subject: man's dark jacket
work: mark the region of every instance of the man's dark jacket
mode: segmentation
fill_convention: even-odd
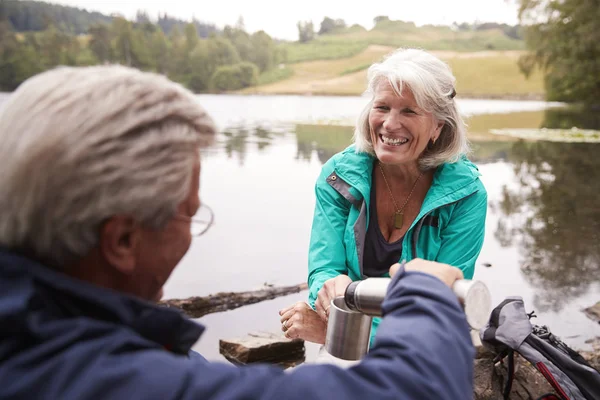
[[[205,329],[177,312],[71,278],[28,259],[6,251],[0,251],[0,399],[115,399],[362,399],[472,399],[473,349],[465,317],[453,292],[437,278],[422,273],[402,271],[394,277],[384,304],[384,316],[373,347],[363,361],[352,368],[344,369],[331,365],[303,365],[289,372],[267,365],[237,367],[224,363],[211,363],[189,350]]]

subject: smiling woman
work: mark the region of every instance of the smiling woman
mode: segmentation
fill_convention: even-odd
[[[354,138],[355,144],[330,159],[324,166],[316,184],[316,202],[309,251],[309,307],[298,307],[282,310],[285,320],[282,328],[288,336],[324,343],[329,306],[333,298],[343,295],[350,282],[370,277],[386,276],[390,267],[399,261],[419,258],[446,263],[460,268],[467,280],[473,277],[475,263],[483,243],[488,194],[480,181],[477,167],[465,157],[469,150],[465,125],[455,104],[455,79],[448,65],[429,53],[420,50],[408,49],[395,51],[383,61],[369,67],[368,91],[373,95],[357,121]],[[372,337],[380,321],[374,318]]]

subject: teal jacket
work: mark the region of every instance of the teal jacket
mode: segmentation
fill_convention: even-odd
[[[316,202],[310,241],[308,282],[309,288],[309,304],[314,308],[318,293],[326,280],[345,273],[354,281],[364,279],[362,260],[366,230],[369,223],[369,208],[372,173],[375,158],[367,153],[357,153],[353,145],[329,159],[323,167],[315,186]],[[418,258],[450,264],[461,269],[466,279],[472,279],[476,260],[482,248],[487,207],[487,193],[480,179],[477,167],[465,158],[455,163],[445,163],[436,169],[431,187],[427,193],[419,213],[404,237],[402,244],[402,259],[408,261]],[[373,338],[380,319],[375,317],[371,337]]]

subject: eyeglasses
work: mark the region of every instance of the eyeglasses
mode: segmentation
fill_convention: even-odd
[[[203,203],[202,203],[200,207],[195,215],[191,217],[180,214],[176,214],[173,218],[180,220],[190,223],[190,228],[192,236],[197,237],[202,235],[207,232],[214,222],[214,214],[211,208]]]

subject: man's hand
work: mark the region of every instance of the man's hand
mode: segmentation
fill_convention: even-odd
[[[451,288],[456,280],[464,279],[464,276],[461,270],[446,264],[420,259],[415,259],[405,264],[405,271],[416,271],[426,273],[434,276],[439,279]],[[398,270],[401,264],[394,264],[390,269],[390,275],[393,276]]]

